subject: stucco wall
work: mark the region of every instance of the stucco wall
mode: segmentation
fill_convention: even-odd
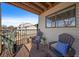
[[[71,3],[66,2],[62,3],[61,3],[57,5],[49,10],[40,15],[39,26],[40,30],[44,33],[44,35],[47,39],[48,42],[53,41],[57,41],[58,39],[58,35],[62,33],[68,33],[72,35],[76,38],[74,44],[73,42],[73,46],[76,50],[76,55],[74,56],[79,56],[79,45],[78,47],[79,43],[79,3],[76,3],[76,22],[76,28],[45,28],[45,16],[49,15],[50,14],[63,9],[74,4],[75,4],[75,3]]]

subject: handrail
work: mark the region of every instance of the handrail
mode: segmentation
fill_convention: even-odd
[[[5,38],[5,39],[10,41],[11,42],[15,42],[9,39],[9,38],[4,35],[0,35],[1,37]]]

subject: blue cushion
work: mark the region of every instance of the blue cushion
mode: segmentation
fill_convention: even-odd
[[[63,43],[59,41],[58,41],[55,47],[55,49],[59,52],[64,56],[66,55],[69,47],[69,45],[65,43]]]

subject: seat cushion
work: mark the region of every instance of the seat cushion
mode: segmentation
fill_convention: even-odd
[[[40,36],[36,36],[34,40],[32,41],[35,43],[40,43],[41,41]]]
[[[55,47],[55,49],[59,52],[64,56],[66,56],[67,53],[69,48],[69,45],[65,43],[63,43],[59,41],[58,41]]]

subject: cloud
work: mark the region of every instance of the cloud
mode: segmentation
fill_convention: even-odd
[[[32,18],[28,18],[27,16],[27,18],[25,17],[19,18],[21,17],[17,18],[13,18],[7,17],[3,17],[2,20],[2,25],[4,25],[11,26],[9,25],[17,26],[22,23],[30,23],[34,24],[38,23],[38,19],[33,17]]]

